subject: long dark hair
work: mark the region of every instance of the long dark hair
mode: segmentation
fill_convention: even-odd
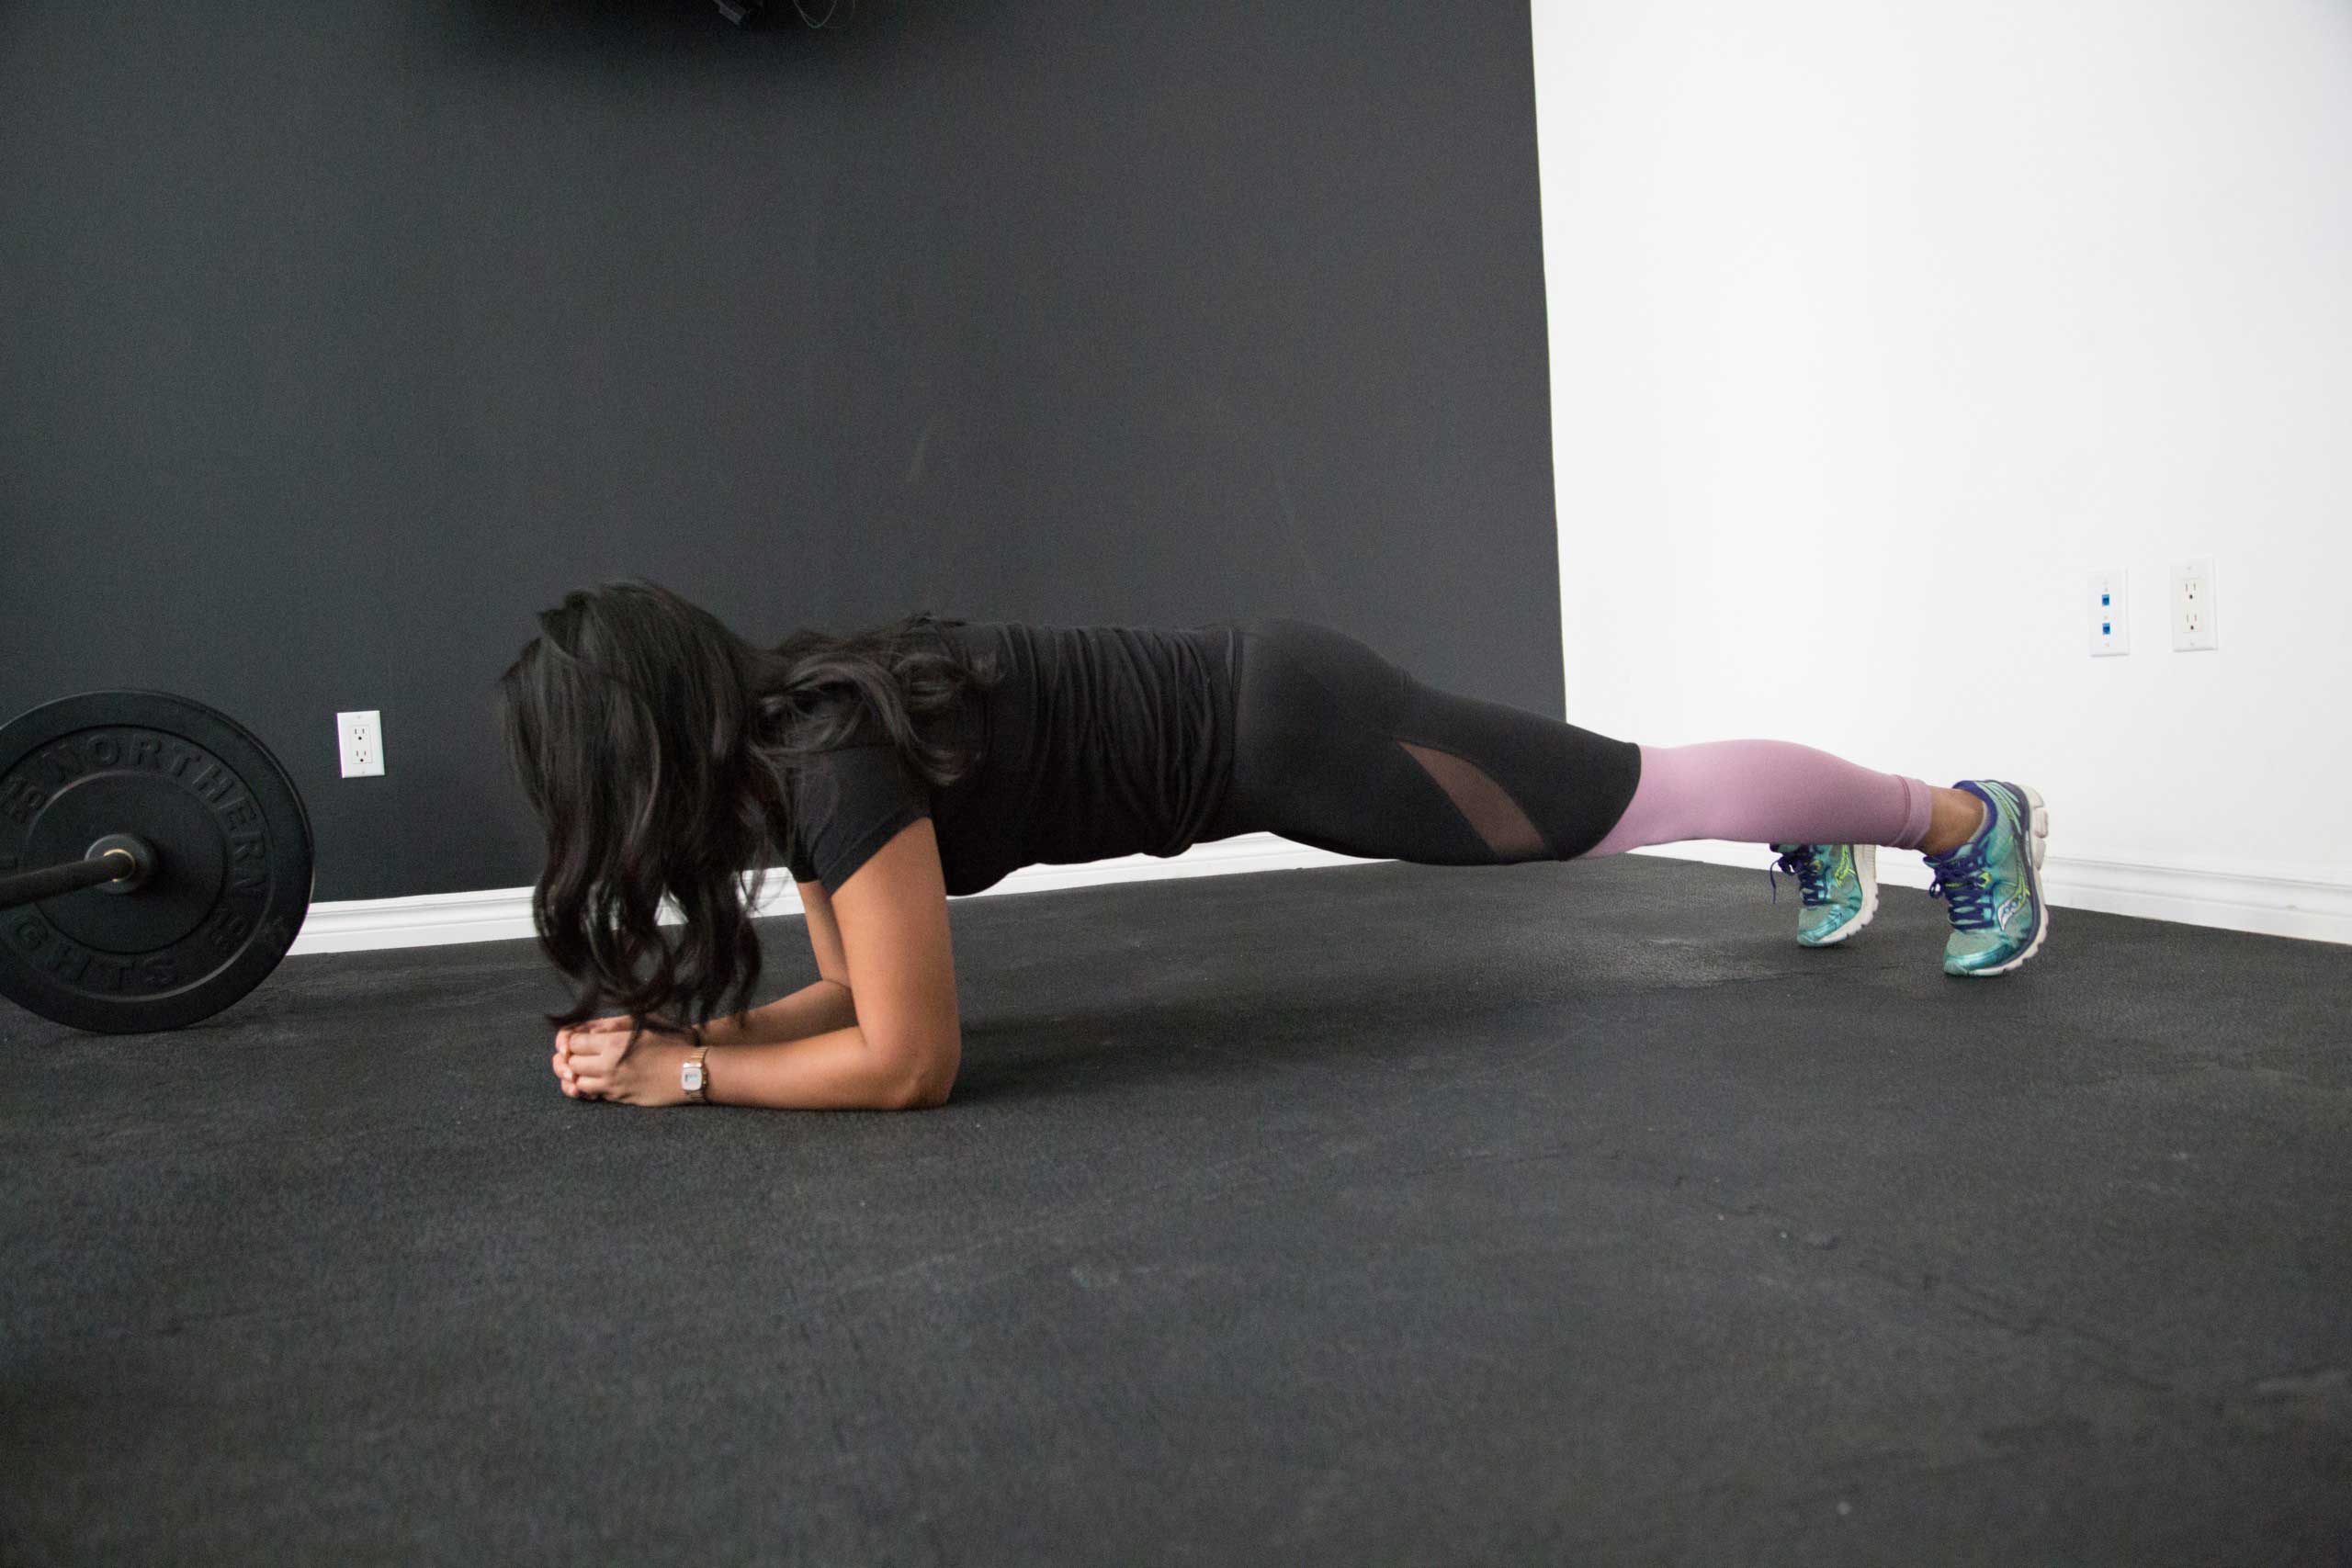
[[[574,1006],[548,1021],[569,1028],[614,1005],[630,1014],[632,1030],[694,1034],[704,1021],[744,1011],[760,974],[762,952],[750,915],[792,829],[795,770],[876,724],[922,776],[942,788],[965,775],[975,760],[948,741],[926,737],[918,721],[1001,679],[991,656],[972,661],[936,628],[955,625],[928,611],[845,636],[802,628],[771,650],[745,642],[715,616],[663,587],[634,578],[574,591],[537,617],[540,629],[500,679],[496,701],[508,759],[547,834],[546,861],[532,899],[541,949],[579,987]],[[659,922],[665,897],[684,918],[673,942]]]

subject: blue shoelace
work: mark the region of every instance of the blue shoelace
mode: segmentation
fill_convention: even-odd
[[[1777,872],[1786,872],[1795,876],[1800,884],[1804,903],[1814,904],[1826,902],[1827,872],[1825,858],[1817,854],[1792,853],[1782,855],[1768,868],[1768,877],[1771,885],[1773,904],[1777,904]]]
[[[1937,874],[1928,897],[1944,899],[1955,928],[1965,931],[1993,929],[1991,878],[1985,874],[1992,835],[1988,832],[1981,839],[1955,849],[1943,857],[1925,857]]]

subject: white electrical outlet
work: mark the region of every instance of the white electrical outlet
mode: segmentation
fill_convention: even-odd
[[[2173,647],[2175,650],[2199,650],[2218,649],[2217,604],[2213,562],[2210,557],[2173,563],[2171,570]]]
[[[2127,587],[2127,574],[2124,569],[2108,569],[2090,573],[2087,605],[2090,652],[2093,657],[2128,655],[2130,649]]]
[[[379,712],[370,711],[340,713],[336,715],[342,777],[379,776],[385,773]]]

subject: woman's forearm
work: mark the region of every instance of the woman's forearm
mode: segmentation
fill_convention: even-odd
[[[707,1052],[707,1098],[712,1103],[811,1110],[841,1109],[902,1110],[944,1103],[953,1073],[896,1053],[876,1051],[855,1024],[796,1040],[767,1043],[715,1044]]]
[[[854,1024],[857,1019],[850,988],[833,980],[820,980],[792,993],[733,1017],[713,1021],[703,1028],[702,1039],[715,1045],[780,1043],[832,1032]]]

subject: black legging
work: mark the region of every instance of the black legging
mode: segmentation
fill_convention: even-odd
[[[1531,711],[1432,689],[1347,634],[1294,618],[1270,618],[1239,624],[1233,790],[1202,840],[1261,830],[1343,854],[1447,865],[1490,864],[1576,857],[1602,840],[1632,800],[1640,772],[1639,748]]]

